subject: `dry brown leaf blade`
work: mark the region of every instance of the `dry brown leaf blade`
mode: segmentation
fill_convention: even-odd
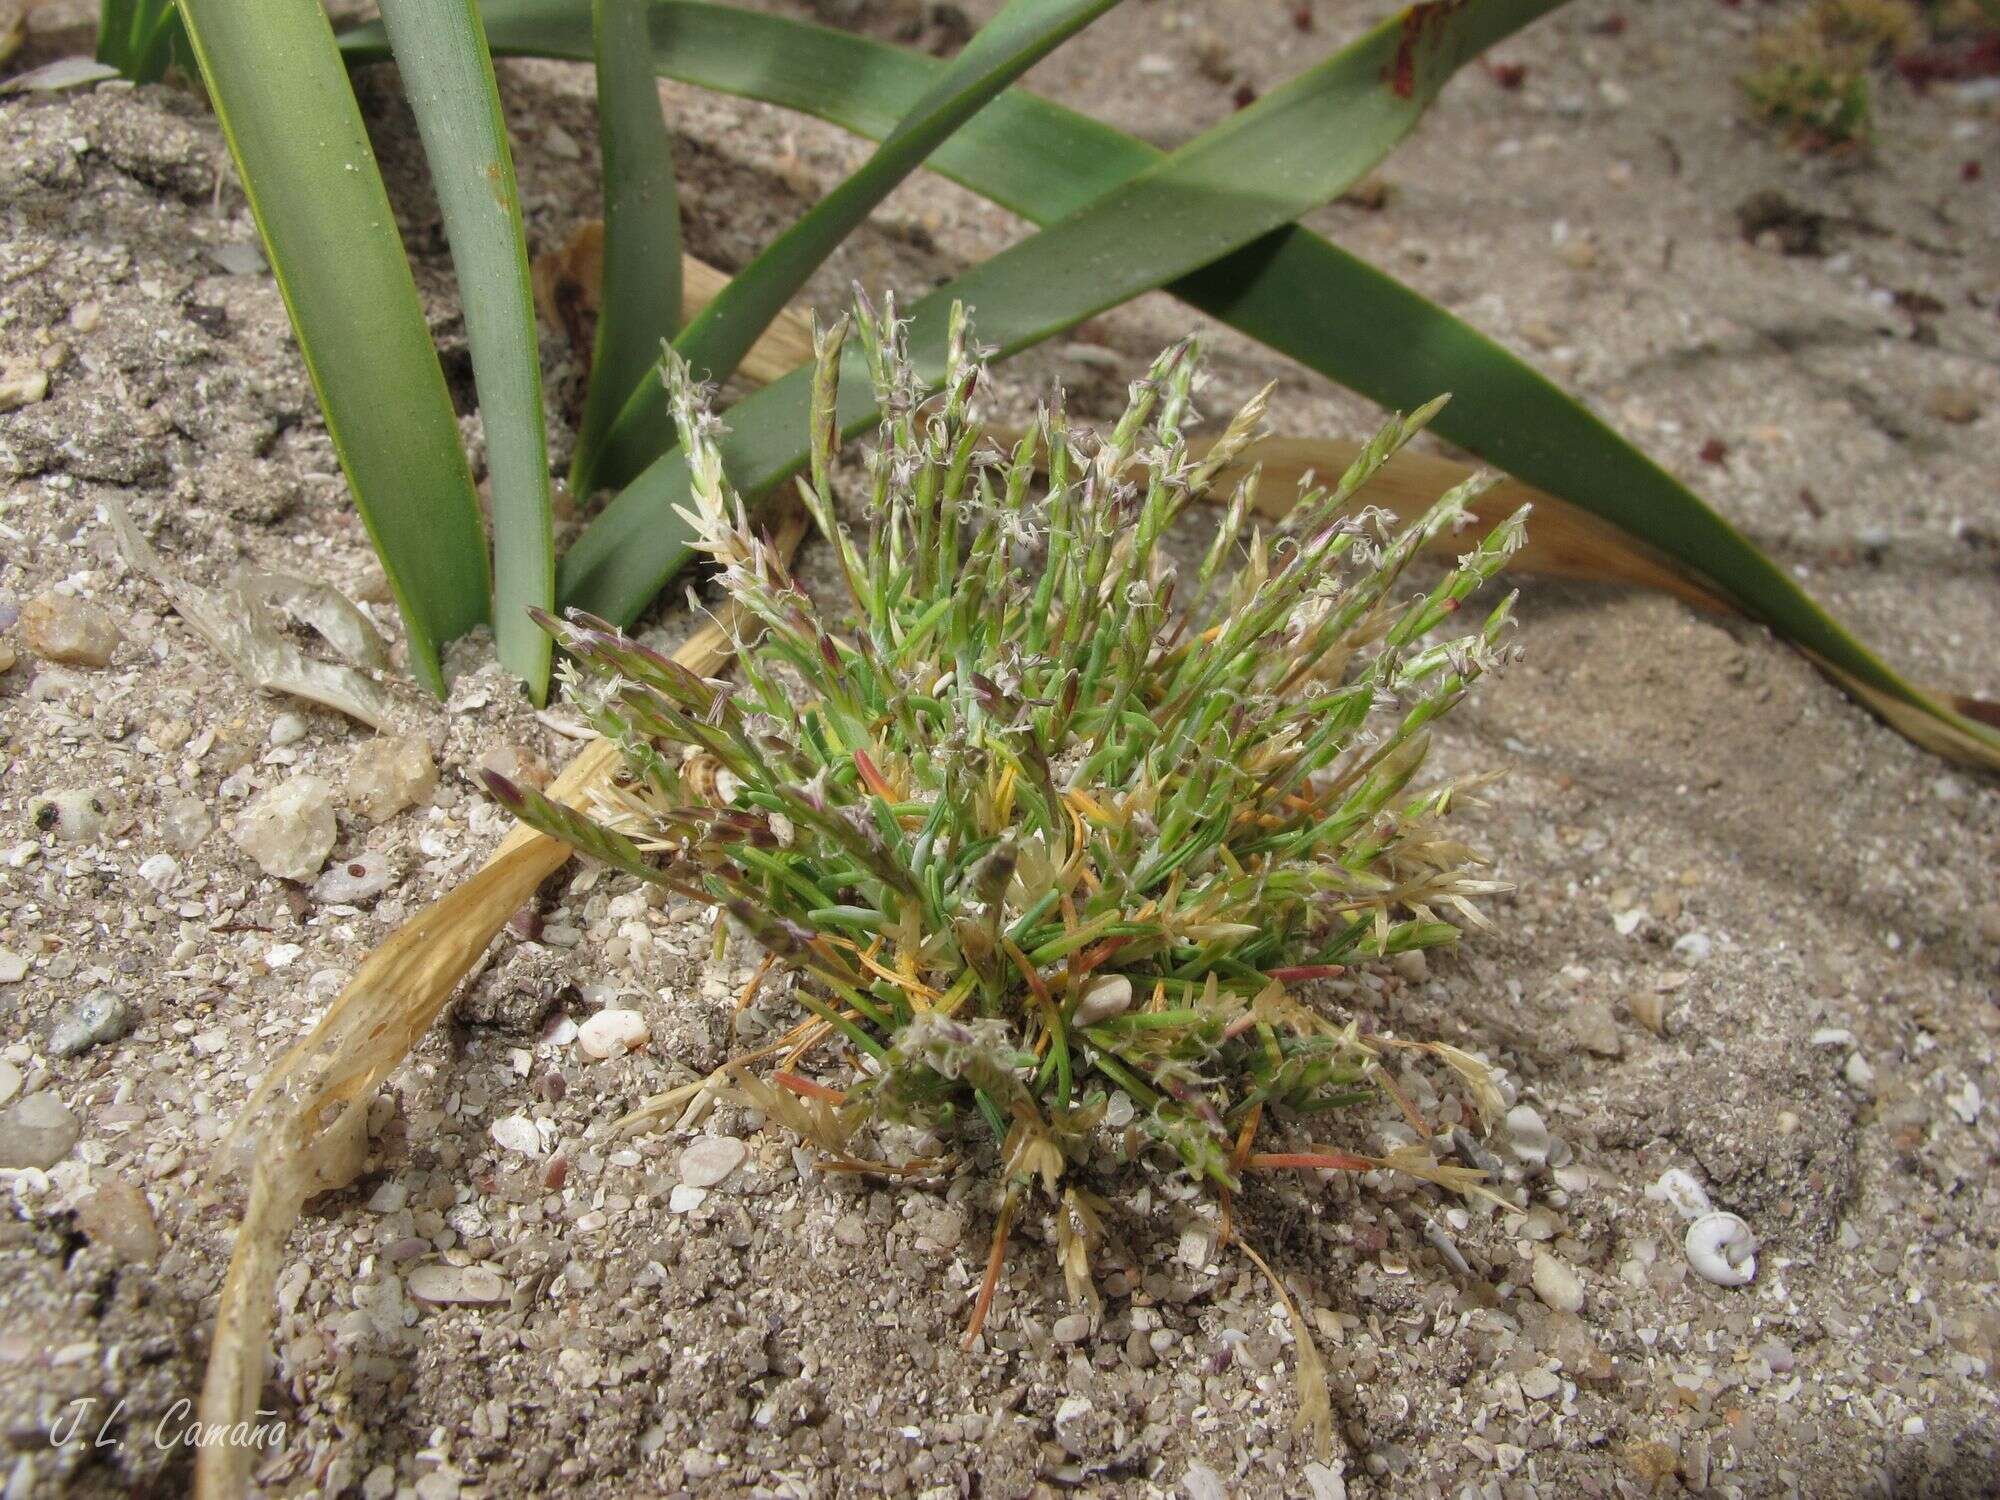
[[[361,1132],[374,1089],[413,1049],[506,921],[571,854],[567,844],[518,826],[476,874],[409,920],[369,956],[311,1034],[282,1058],[259,1082],[223,1149],[225,1164],[253,1152],[248,1199],[222,1294],[198,1416],[207,1429],[226,1432],[252,1429],[263,1378],[276,1276],[287,1236],[309,1197],[350,1180],[360,1164]],[[195,1493],[203,1500],[234,1500],[247,1484],[256,1448],[225,1442],[199,1451]],[[573,757],[547,795],[575,806],[606,782],[620,760],[615,746],[594,740]],[[703,626],[673,655],[697,675],[713,675],[728,661],[742,622],[725,612]],[[788,560],[804,535],[805,517],[794,509],[780,524],[774,545]]]
[[[324,634],[323,621],[366,653],[353,621],[334,622],[335,612],[322,595],[335,592],[327,586],[283,575],[261,575],[255,593],[245,581],[211,592],[192,585],[170,568],[140,533],[122,502],[114,496],[106,500],[106,512],[126,563],[149,578],[167,595],[177,613],[219,653],[241,677],[259,690],[287,693],[342,712],[379,731],[392,730],[394,698],[384,685],[355,668],[316,660],[285,639],[263,597],[270,591],[308,611],[300,616]],[[357,617],[361,613],[343,598],[340,602]],[[344,651],[340,641],[328,634],[329,643]],[[374,628],[360,617],[369,632]]]
[[[1655,589],[1709,612],[1742,616],[1739,608],[1633,538],[1586,511],[1521,482],[1503,476],[1468,508],[1488,528],[1524,505],[1533,505],[1535,517],[1524,546],[1510,561],[1510,570]],[[1268,437],[1258,441],[1214,481],[1208,497],[1225,499],[1252,467],[1262,465],[1259,513],[1281,517],[1305,474],[1339,475],[1360,451],[1361,444],[1342,440]],[[1862,681],[1808,649],[1794,647],[1830,679],[1905,737],[1950,761],[2000,771],[1993,747],[1949,722]],[[1396,455],[1363,492],[1363,498],[1410,521],[1427,509],[1434,497],[1478,472],[1472,467],[1445,458],[1406,450]],[[1968,720],[2000,728],[2000,703],[1931,689],[1932,696]],[[1457,541],[1446,535],[1433,542],[1433,552],[1456,552]]]
[[[602,294],[603,221],[592,220],[579,224],[562,247],[539,256],[532,267],[536,301],[544,318],[564,332],[580,355],[587,357],[592,346],[592,330]],[[810,321],[798,312],[786,310],[764,331],[744,358],[739,369],[746,378],[759,383],[770,383],[814,359]],[[692,255],[682,255],[682,321],[683,327],[722,290],[729,280],[728,274]]]

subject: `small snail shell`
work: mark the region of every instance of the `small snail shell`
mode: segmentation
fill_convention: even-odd
[[[1756,1271],[1756,1237],[1746,1222],[1734,1213],[1717,1211],[1704,1214],[1690,1225],[1684,1237],[1684,1251],[1691,1266],[1703,1279],[1720,1286],[1743,1286],[1753,1281]]]
[[[680,771],[685,791],[691,800],[710,806],[723,807],[730,805],[741,786],[740,778],[726,768],[718,758],[704,751],[692,751],[683,762]]]
[[[1078,1004],[1073,1016],[1073,1024],[1079,1027],[1096,1025],[1122,1014],[1131,1004],[1133,991],[1130,979],[1119,974],[1100,978],[1091,984]]]
[[[1667,1204],[1685,1219],[1695,1220],[1713,1212],[1712,1203],[1704,1187],[1693,1175],[1682,1168],[1670,1168],[1654,1183],[1645,1189],[1645,1197]]]

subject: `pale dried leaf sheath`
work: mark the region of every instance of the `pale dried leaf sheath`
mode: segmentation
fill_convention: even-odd
[[[405,923],[369,957],[312,1033],[274,1066],[252,1096],[223,1151],[229,1161],[245,1143],[255,1151],[249,1197],[222,1292],[201,1401],[200,1420],[211,1431],[252,1430],[262,1380],[275,1283],[283,1246],[304,1202],[315,1193],[343,1185],[360,1165],[361,1134],[373,1089],[406,1058],[505,922],[571,854],[566,843],[518,827],[477,874]],[[200,1500],[232,1500],[244,1491],[257,1449],[224,1443],[199,1450],[195,1491]],[[547,792],[553,800],[580,805],[620,762],[615,747],[595,740],[575,756]],[[677,661],[700,676],[714,675],[728,659],[736,621],[727,610],[674,653]],[[788,559],[804,534],[804,517],[792,512],[773,541],[780,556]]]
[[[566,244],[537,258],[533,268],[536,298],[540,310],[553,325],[572,329],[572,337],[582,330],[574,325],[578,317],[595,317],[600,304],[603,248],[603,222],[593,219],[578,226]],[[743,376],[758,383],[770,383],[814,358],[810,321],[800,312],[787,310],[761,335],[739,365]],[[682,254],[682,324],[691,321],[721,290],[729,279],[728,274],[691,255]]]

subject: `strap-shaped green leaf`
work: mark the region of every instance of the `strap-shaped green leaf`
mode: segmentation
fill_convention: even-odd
[[[1460,6],[1429,10],[1421,27],[1393,19],[1171,154],[1148,166],[1056,225],[965,272],[911,309],[909,343],[915,370],[927,382],[942,378],[951,305],[960,300],[975,309],[978,335],[1004,356],[1234,251],[1345,190],[1407,132],[1458,65],[1560,4],[1562,0],[1469,0]],[[622,623],[633,618],[689,559],[688,541],[673,512],[688,499],[688,475],[681,456],[669,453],[621,492],[568,552],[559,571],[559,595],[567,602]],[[802,370],[732,407],[722,458],[739,489],[756,493],[796,471],[805,460],[810,372]],[[857,431],[873,417],[872,399],[857,356],[851,378],[844,380],[838,418],[843,431]]]
[[[133,82],[154,82],[163,77],[174,56],[176,44],[186,45],[173,0],[105,0],[100,8],[95,60],[117,68],[122,75]]]
[[[631,392],[645,382],[658,364],[662,343],[676,336],[682,311],[681,234],[672,147],[660,104],[646,0],[592,0],[604,196],[604,240],[600,307],[585,403],[570,470],[570,491],[581,498],[594,487],[598,471],[637,472],[659,449],[641,446],[629,454],[618,442],[605,447],[614,422]]]
[[[484,434],[494,523],[493,625],[499,658],[525,683],[537,704],[546,698],[551,643],[527,612],[551,607],[554,585],[554,553],[550,487],[535,314],[517,183],[494,74],[475,0],[384,0],[383,15],[421,136],[447,233],[460,293]]]
[[[1594,513],[1726,592],[1744,610],[1784,634],[1902,733],[1941,752],[2000,767],[2000,735],[1900,677],[1701,500],[1550,381],[1454,316],[1312,232],[1293,225],[1167,288],[1203,311],[1386,406],[1408,408],[1446,389],[1458,395],[1433,423],[1436,431],[1540,488]],[[941,72],[942,64],[918,54],[805,23],[687,0],[653,0],[660,69],[678,80],[800,110],[872,138],[884,136]],[[938,149],[926,166],[1034,222],[1053,224],[1162,157],[1159,149],[1015,87],[1004,92]],[[533,55],[587,56],[588,37],[573,0],[500,0],[488,12],[495,47]],[[380,42],[364,29],[342,39],[356,60],[379,54]]]
[[[1010,0],[899,118],[870,159],[773,241],[694,319],[676,342],[678,350],[700,376],[720,383],[735,371],[747,351],[831,253],[866,219],[867,215],[939,145],[1007,85],[1070,36],[1112,7],[1119,0]],[[642,381],[630,386],[600,467],[573,472],[573,486],[580,495],[598,484],[624,485],[672,445],[672,432],[658,420],[663,394],[656,368],[648,368]],[[607,279],[602,308],[617,308]]]
[[[412,668],[441,695],[440,645],[488,618],[490,575],[477,505],[452,406],[377,166],[325,14],[314,0],[182,0],[182,16],[288,309],[327,424],[360,512],[406,622]]]

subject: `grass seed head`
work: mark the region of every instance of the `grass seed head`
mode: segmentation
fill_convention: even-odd
[[[834,1086],[779,1071],[759,1095],[788,1101],[781,1116],[840,1154],[869,1122],[986,1120],[1006,1182],[1002,1232],[1024,1194],[1045,1193],[1059,1216],[1064,1274],[1084,1283],[1102,1206],[1074,1179],[1110,1099],[1192,1176],[1227,1194],[1239,1184],[1259,1128],[1297,1132],[1324,1113],[1377,1096],[1381,1047],[1318,1008],[1300,987],[1353,964],[1451,941],[1493,884],[1444,822],[1470,784],[1422,782],[1432,724],[1504,658],[1510,600],[1468,626],[1461,607],[1521,543],[1522,514],[1470,543],[1457,566],[1427,590],[1400,594],[1399,578],[1423,543],[1466,524],[1467,487],[1406,528],[1357,500],[1367,481],[1436,409],[1392,420],[1343,476],[1305,489],[1284,525],[1243,534],[1256,476],[1237,494],[1200,569],[1182,575],[1161,544],[1178,516],[1259,431],[1262,394],[1205,450],[1189,442],[1200,375],[1192,341],[1165,350],[1103,438],[1071,429],[1058,399],[1009,450],[988,442],[977,417],[985,367],[966,318],[954,317],[940,393],[926,398],[893,313],[862,307],[817,338],[813,458],[801,494],[834,548],[846,597],[837,608],[806,596],[724,476],[706,395],[669,353],[665,385],[693,484],[685,518],[748,619],[737,685],[699,680],[592,619],[546,622],[571,658],[570,697],[629,762],[623,786],[587,818],[496,779],[491,790],[528,820],[618,867],[725,909],[798,978],[808,1035],[844,1043],[853,1066]],[[839,522],[832,492],[837,384],[851,335],[883,413],[856,528]],[[1396,1164],[1461,1190],[1461,1177],[1415,1148]],[[1272,1161],[1382,1164],[1321,1149]],[[1437,1055],[1479,1087],[1478,1063],[1450,1048]]]

